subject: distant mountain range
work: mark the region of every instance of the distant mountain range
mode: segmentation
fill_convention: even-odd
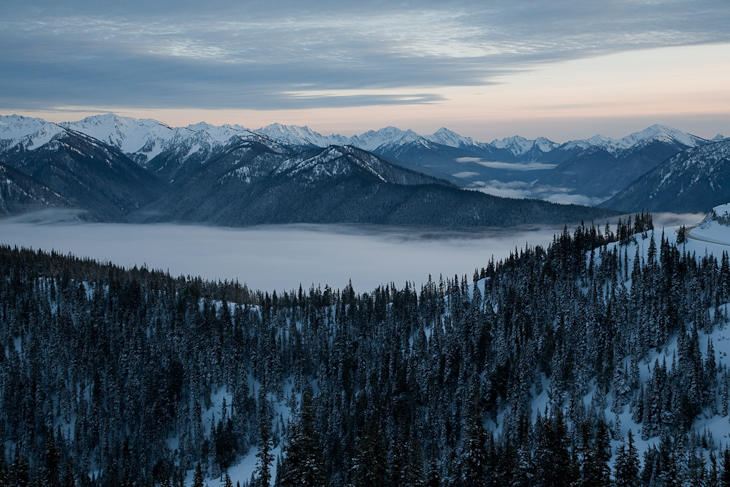
[[[658,124],[618,140],[600,136],[558,144],[543,137],[531,140],[518,136],[482,143],[443,128],[428,136],[390,127],[353,136],[322,135],[306,127],[273,124],[255,131],[239,125],[214,126],[203,122],[175,129],[152,119],[141,120],[107,114],[59,124],[17,116],[0,116],[0,164],[33,179],[20,180],[18,173],[5,179],[15,181],[14,198],[3,192],[7,208],[29,207],[35,204],[70,204],[89,209],[94,218],[143,221],[182,220],[234,225],[291,221],[344,221],[398,224],[421,222],[414,202],[425,186],[453,204],[439,206],[437,210],[466,211],[458,205],[495,205],[497,200],[457,191],[459,186],[497,195],[592,203],[624,211],[688,211],[715,206],[719,198],[725,198],[720,180],[698,190],[698,196],[678,198],[666,179],[661,186],[650,174],[668,174],[670,160],[684,160],[684,171],[671,170],[673,177],[702,181],[700,162],[712,154],[712,148],[727,141],[721,135],[711,141]],[[472,212],[473,217],[443,218],[454,226],[505,224],[487,210]],[[288,173],[280,167],[290,167],[295,161],[310,161],[295,172]],[[727,159],[720,158],[715,164],[722,168]],[[537,216],[515,219],[537,221]],[[28,189],[20,198],[20,186]]]
[[[348,144],[319,147],[311,142],[317,139],[309,129],[287,128],[288,137],[272,137],[285,132],[282,125],[254,131],[238,126],[216,127],[203,123],[175,129],[152,120],[138,120],[107,115],[61,124],[16,116],[0,117],[0,161],[5,169],[7,185],[13,191],[4,191],[4,214],[36,206],[72,206],[85,209],[89,218],[111,221],[184,221],[236,226],[269,223],[364,223],[462,229],[537,223],[558,223],[606,218],[614,213],[609,210],[571,205],[557,205],[542,201],[500,198],[474,191],[465,191],[447,181],[390,162],[366,150]],[[415,134],[391,128],[360,135],[358,144],[375,149],[425,140]],[[435,135],[457,144],[456,134],[441,131]],[[347,142],[331,135],[329,142]],[[427,141],[439,147],[452,147]],[[469,138],[459,142],[467,146]],[[305,143],[303,135],[312,139]]]
[[[202,123],[174,129],[153,120],[139,120],[107,114],[61,125],[114,145],[143,166],[156,158],[152,171],[163,178],[174,178],[181,161],[203,161],[234,137],[261,135],[295,151],[346,145],[369,151],[392,163],[450,181],[457,185],[497,195],[531,197],[560,202],[582,202],[596,204],[606,200],[621,190],[634,180],[681,151],[705,144],[711,141],[665,126],[656,125],[617,140],[599,135],[587,139],[575,140],[560,144],[542,137],[532,140],[516,136],[490,142],[479,142],[443,128],[430,135],[420,135],[412,131],[389,127],[352,136],[334,135],[324,136],[306,127],[275,124],[254,130],[237,125],[217,127]],[[504,191],[505,187],[521,191]]]

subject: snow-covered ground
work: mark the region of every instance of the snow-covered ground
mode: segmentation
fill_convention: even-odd
[[[691,247],[700,247],[704,244],[711,244],[711,247],[707,247],[709,253],[714,253],[719,258],[723,250],[728,252],[730,244],[730,204],[725,204],[713,208],[713,211],[701,222],[696,226],[688,230]]]

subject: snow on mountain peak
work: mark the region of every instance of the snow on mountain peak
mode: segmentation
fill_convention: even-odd
[[[312,130],[308,126],[284,125],[277,123],[269,125],[253,132],[273,138],[282,143],[294,146],[303,146],[312,145],[320,147],[326,147],[330,145],[344,145],[348,140],[345,136],[338,135],[324,136]]]
[[[382,146],[389,144],[403,143],[415,140],[419,136],[411,130],[405,131],[392,126],[389,126],[376,131],[370,130],[358,136],[354,136],[347,140],[349,145],[369,151],[375,150]]]
[[[475,145],[474,141],[469,137],[464,137],[444,127],[442,127],[433,134],[425,137],[426,139],[436,143],[452,147],[455,147]]]
[[[151,141],[162,139],[169,139],[172,135],[172,129],[163,123],[150,119],[137,119],[129,117],[121,117],[112,113],[87,117],[77,122],[65,122],[59,125],[80,132],[114,146],[126,153],[146,152],[150,158],[155,156],[143,150]]]
[[[58,125],[38,118],[33,118],[16,115],[0,116],[0,141],[3,141],[0,147],[3,150],[7,150],[22,144],[26,149],[31,150],[35,149],[44,145],[50,141],[65,133],[64,129]]]
[[[657,124],[655,124],[643,130],[629,135],[623,138],[618,141],[620,148],[628,148],[647,143],[654,140],[671,143],[676,142],[680,143],[688,147],[695,147],[703,143],[703,139],[694,136],[673,128]]]
[[[516,136],[507,137],[500,140],[496,139],[490,143],[492,146],[500,149],[508,149],[513,155],[518,156],[523,155],[536,147],[538,149],[543,152],[548,152],[559,145],[543,137],[533,140],[529,140],[521,136],[515,135]]]
[[[633,133],[618,140],[600,135],[596,135],[588,139],[571,141],[565,144],[564,148],[569,149],[574,148],[587,149],[591,147],[597,147],[605,150],[613,154],[626,149],[635,148],[649,143],[652,141],[659,141],[667,143],[679,143],[688,147],[695,147],[704,143],[704,139],[700,138],[666,126],[655,124],[641,131]]]

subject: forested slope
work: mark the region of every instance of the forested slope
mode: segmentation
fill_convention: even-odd
[[[651,216],[641,215],[612,229],[582,226],[557,236],[548,248],[525,248],[502,262],[487,262],[470,277],[436,278],[420,288],[386,285],[365,293],[316,288],[280,293],[253,292],[235,282],[215,283],[143,269],[132,270],[56,254],[0,247],[0,403],[0,423],[4,437],[0,485],[180,485],[190,470],[199,486],[205,477],[226,480],[226,472],[250,453],[258,452],[259,464],[253,478],[233,478],[232,483],[261,485],[277,462],[277,485],[386,486],[607,485],[612,477],[622,485],[673,485],[730,473],[730,454],[710,432],[693,430],[697,418],[728,415],[728,374],[711,349],[700,350],[699,337],[727,319],[722,312],[708,312],[730,298],[729,257],[695,256],[652,229]],[[673,363],[645,363],[674,337],[678,352]],[[636,441],[650,440],[641,457],[628,431],[633,426]],[[633,240],[645,236],[649,251],[642,255]],[[630,413],[631,425],[617,423],[616,417]],[[271,456],[273,447],[287,453],[286,459]],[[219,408],[213,397],[227,398]]]

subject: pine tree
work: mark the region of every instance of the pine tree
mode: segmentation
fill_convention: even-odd
[[[257,485],[264,487],[269,486],[271,482],[271,467],[275,459],[271,451],[272,450],[270,426],[267,419],[263,419],[260,426],[259,449],[256,456],[258,458],[257,465],[255,472]]]
[[[204,479],[202,469],[200,462],[198,462],[195,469],[193,479],[193,483],[192,487],[203,487],[204,483]]]
[[[628,430],[627,439],[622,443],[617,453],[615,463],[615,482],[617,487],[638,487],[640,483],[639,474],[639,462],[638,451],[635,445],[632,432]]]
[[[281,479],[281,487],[295,487],[304,485],[314,487],[325,487],[327,484],[325,476],[325,467],[315,425],[315,415],[311,391],[307,390],[303,394],[299,421],[290,425],[290,435],[286,450],[286,455],[283,468],[285,472]]]
[[[46,485],[51,486],[58,485],[60,477],[60,465],[61,457],[56,447],[54,432],[51,426],[48,430],[46,444],[45,467],[44,478]]]
[[[719,487],[719,475],[716,455],[711,451],[709,455],[709,463],[707,483],[707,487]]]
[[[485,485],[487,473],[488,460],[486,446],[486,436],[477,400],[475,400],[470,416],[465,442],[463,448],[463,452],[460,459],[461,469],[461,480],[463,484],[478,487]]]
[[[437,461],[436,454],[436,450],[433,446],[432,451],[427,480],[425,487],[441,487],[441,480]]]
[[[726,446],[722,453],[722,460],[721,464],[722,470],[720,475],[719,484],[722,487],[730,487],[730,446]]]
[[[357,446],[356,456],[353,461],[353,465],[351,475],[351,482],[353,487],[367,487],[389,485],[390,481],[387,458],[380,428],[375,424],[370,422],[365,424],[363,435]]]
[[[14,461],[12,467],[12,474],[14,487],[25,487],[29,485],[30,481],[30,466],[24,456],[20,453],[20,449],[16,447]]]

